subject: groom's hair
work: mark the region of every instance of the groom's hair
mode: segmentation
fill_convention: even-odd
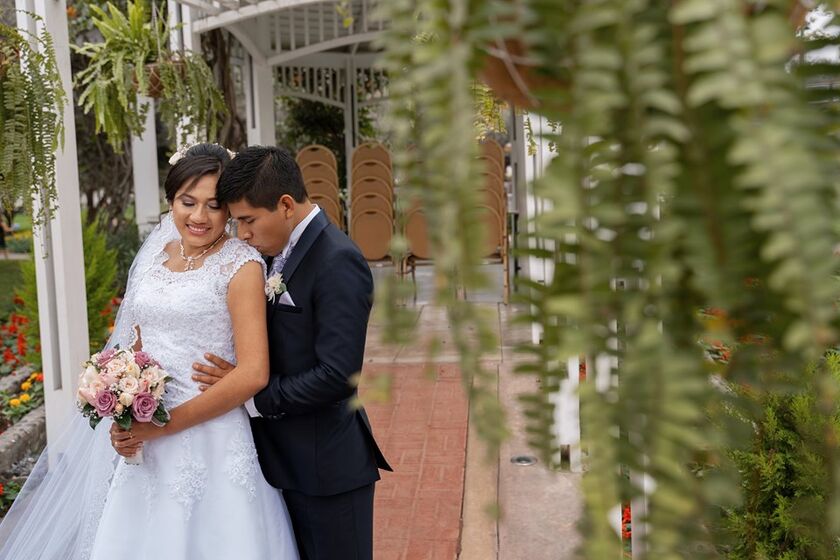
[[[239,152],[223,171],[218,182],[216,199],[221,205],[244,200],[256,208],[265,208],[272,211],[276,209],[282,195],[290,195],[296,202],[301,203],[307,200],[308,196],[300,169],[291,153],[286,148],[266,146],[251,146]]]

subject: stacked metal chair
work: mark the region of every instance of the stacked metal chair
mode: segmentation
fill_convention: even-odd
[[[357,244],[368,261],[379,261],[390,258],[390,245],[394,227],[394,186],[390,154],[386,147],[378,143],[372,142],[359,145],[352,155],[352,163],[350,198],[350,236]]]
[[[344,231],[343,205],[340,196],[336,157],[330,149],[322,145],[314,144],[303,148],[297,153],[296,161],[300,167],[310,200],[319,205],[325,212],[331,221]]]

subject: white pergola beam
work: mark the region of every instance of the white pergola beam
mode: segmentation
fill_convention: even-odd
[[[324,0],[265,0],[257,3],[247,5],[234,10],[227,10],[222,12],[217,15],[202,18],[195,21],[195,27],[197,32],[204,32],[263,15],[310,4],[316,4]]]
[[[294,50],[286,51],[268,58],[268,64],[274,66],[295,60],[301,57],[318,53],[324,51],[351,45],[373,41],[381,35],[380,31],[362,33],[341,37],[337,37],[330,40],[302,47]]]
[[[16,0],[16,8],[41,17],[37,27],[51,35],[55,51],[58,70],[64,90],[68,94],[69,102],[64,111],[64,146],[56,152],[56,172],[57,208],[51,213],[49,222],[45,226],[34,230],[34,242],[42,358],[48,441],[55,441],[70,415],[74,411],[76,384],[81,365],[89,356],[89,345],[80,200],[69,39],[65,0]],[[28,14],[17,12],[18,28],[32,30],[36,26]]]
[[[243,28],[240,24],[231,24],[225,28],[239,41],[248,53],[258,65],[267,65],[266,55],[262,51],[247,30]]]
[[[180,3],[186,6],[194,8],[202,12],[206,13],[210,15],[217,15],[222,12],[221,8],[215,5],[210,3],[203,0],[180,0]]]
[[[157,159],[157,149],[154,100],[148,97],[138,95],[138,104],[149,104],[149,109],[146,116],[145,129],[141,136],[133,136],[131,140],[133,181],[134,185],[136,220],[141,239],[149,233],[159,221],[161,206]]]

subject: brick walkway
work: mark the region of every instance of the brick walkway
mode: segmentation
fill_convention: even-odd
[[[391,375],[393,379],[392,402],[365,404],[376,436],[395,472],[385,473],[376,488],[374,532],[375,560],[456,560],[460,540],[468,418],[468,408],[457,366],[453,364],[433,365],[433,378],[426,364],[366,364],[363,377],[369,380],[379,375]]]

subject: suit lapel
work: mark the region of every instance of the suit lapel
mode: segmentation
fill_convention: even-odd
[[[324,228],[325,229],[329,222],[322,209],[312,220],[306,228],[297,243],[293,248],[290,255],[284,266],[282,271],[284,282],[288,285],[300,263]]]

